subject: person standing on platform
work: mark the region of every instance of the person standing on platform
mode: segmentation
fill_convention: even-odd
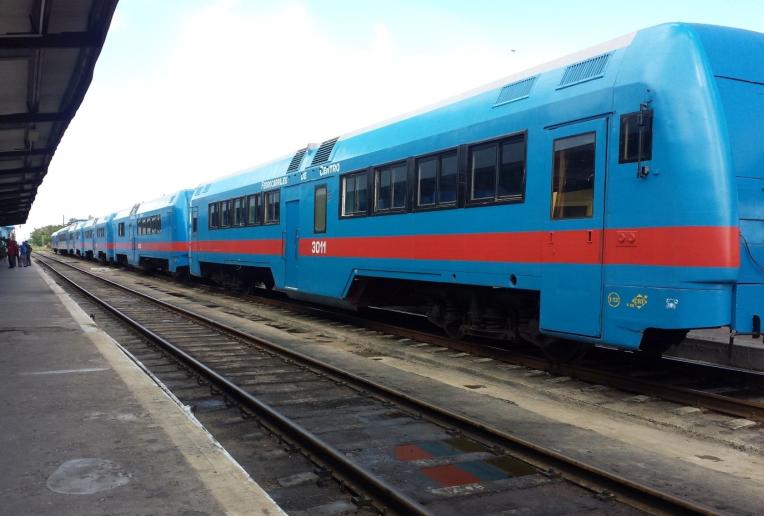
[[[7,249],[8,253],[9,268],[14,268],[16,265],[16,260],[19,254],[19,250],[17,242],[11,237],[8,241]]]
[[[30,266],[31,264],[31,257],[32,249],[31,245],[27,242],[25,242],[26,244],[27,249],[26,256],[26,262],[25,266]]]
[[[26,267],[27,255],[28,250],[27,243],[26,241],[23,241],[19,247],[19,259],[18,266],[21,267]]]
[[[7,245],[6,243],[7,241],[5,237],[1,237],[0,240],[0,262],[4,261],[7,257],[8,253],[7,252]]]

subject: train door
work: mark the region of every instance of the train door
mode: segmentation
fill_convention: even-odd
[[[298,289],[299,271],[298,257],[299,249],[299,200],[294,200],[286,203],[286,215],[285,270],[285,288]]]
[[[542,247],[543,262],[540,325],[542,330],[594,337],[601,337],[603,262],[604,195],[606,174],[608,117],[584,122],[563,125],[546,131],[545,146],[550,201]]]

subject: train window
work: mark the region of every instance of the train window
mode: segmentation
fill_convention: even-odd
[[[192,234],[193,234],[197,233],[198,229],[198,207],[194,206],[192,207],[191,208],[190,214],[191,222],[191,230]]]
[[[242,209],[243,203],[241,198],[237,198],[233,200],[233,219],[232,226],[239,226],[243,224],[244,218],[242,215]]]
[[[320,186],[316,187],[314,194],[314,233],[326,233],[327,195],[327,188],[325,184]]]
[[[210,203],[208,207],[209,212],[208,213],[208,225],[209,229],[214,229],[219,227],[219,203]]]
[[[407,168],[405,163],[397,164],[375,169],[375,199],[374,212],[381,212],[405,209],[406,205],[407,189]]]
[[[256,224],[260,224],[263,219],[260,212],[260,194],[255,195],[250,195],[247,199],[247,225],[252,226]]]
[[[524,192],[526,152],[525,134],[494,142],[478,145],[470,148],[470,200],[482,203],[487,202],[515,200],[522,200]]]
[[[263,193],[264,201],[265,213],[264,224],[278,224],[280,217],[280,190],[275,190],[267,192]]]
[[[368,179],[368,175],[365,171],[360,173],[349,174],[342,177],[342,216],[351,216],[366,215],[368,211],[368,191],[367,187]]]
[[[231,200],[220,201],[220,217],[221,221],[220,226],[223,227],[230,227],[231,223]]]
[[[417,207],[429,207],[439,205],[451,205],[456,202],[457,180],[457,159],[455,152],[428,157],[417,160]]]
[[[156,221],[156,233],[160,233],[161,231],[161,215],[158,215],[155,217]]]
[[[470,149],[470,156],[471,180],[471,200],[493,200],[495,197],[495,186],[497,158],[497,145],[493,143]]]
[[[552,198],[552,211],[551,215],[553,219],[583,218],[592,217],[594,196],[595,164],[595,133],[588,133],[554,140],[554,152]]]
[[[118,236],[120,236],[124,237],[125,235],[125,226],[124,222],[120,222],[119,224],[118,222]]]
[[[647,109],[643,109],[638,112],[621,115],[620,126],[619,163],[630,163],[640,161],[652,160],[652,126],[653,114],[652,110]]]

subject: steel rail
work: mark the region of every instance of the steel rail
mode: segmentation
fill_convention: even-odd
[[[150,301],[162,307],[203,323],[240,339],[270,350],[329,376],[368,391],[406,407],[446,426],[455,427],[482,440],[512,451],[516,456],[540,469],[550,468],[560,473],[562,477],[576,484],[591,490],[606,493],[627,504],[644,511],[671,514],[681,513],[710,515],[719,513],[712,508],[630,479],[579,460],[463,415],[414,397],[403,392],[359,376],[294,350],[289,349],[264,338],[247,333],[205,316],[174,305],[56,259],[51,259],[83,274],[99,280],[113,287]],[[55,271],[69,281],[64,275]]]
[[[422,505],[396,490],[384,481],[373,475],[350,460],[315,435],[295,423],[215,371],[119,310],[108,302],[46,263],[47,267],[84,295],[136,330],[145,337],[172,355],[177,360],[207,380],[228,397],[277,428],[279,432],[306,449],[319,461],[340,474],[344,482],[353,487],[357,491],[371,496],[381,508],[387,508],[401,514],[427,515],[431,513]],[[158,300],[109,282],[112,287],[122,288],[132,294],[153,302]],[[163,309],[173,310],[172,306],[162,304]],[[72,266],[84,274],[88,273]],[[108,280],[91,275],[104,281]]]

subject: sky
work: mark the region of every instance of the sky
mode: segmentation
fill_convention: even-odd
[[[718,24],[764,32],[764,3],[759,0],[631,0],[527,1],[507,0],[303,0],[120,0],[87,95],[60,144],[38,193],[26,224],[17,228],[17,236],[24,240],[34,228],[74,218],[100,216],[291,153],[300,148],[405,113],[534,66],[655,24],[676,21]]]

